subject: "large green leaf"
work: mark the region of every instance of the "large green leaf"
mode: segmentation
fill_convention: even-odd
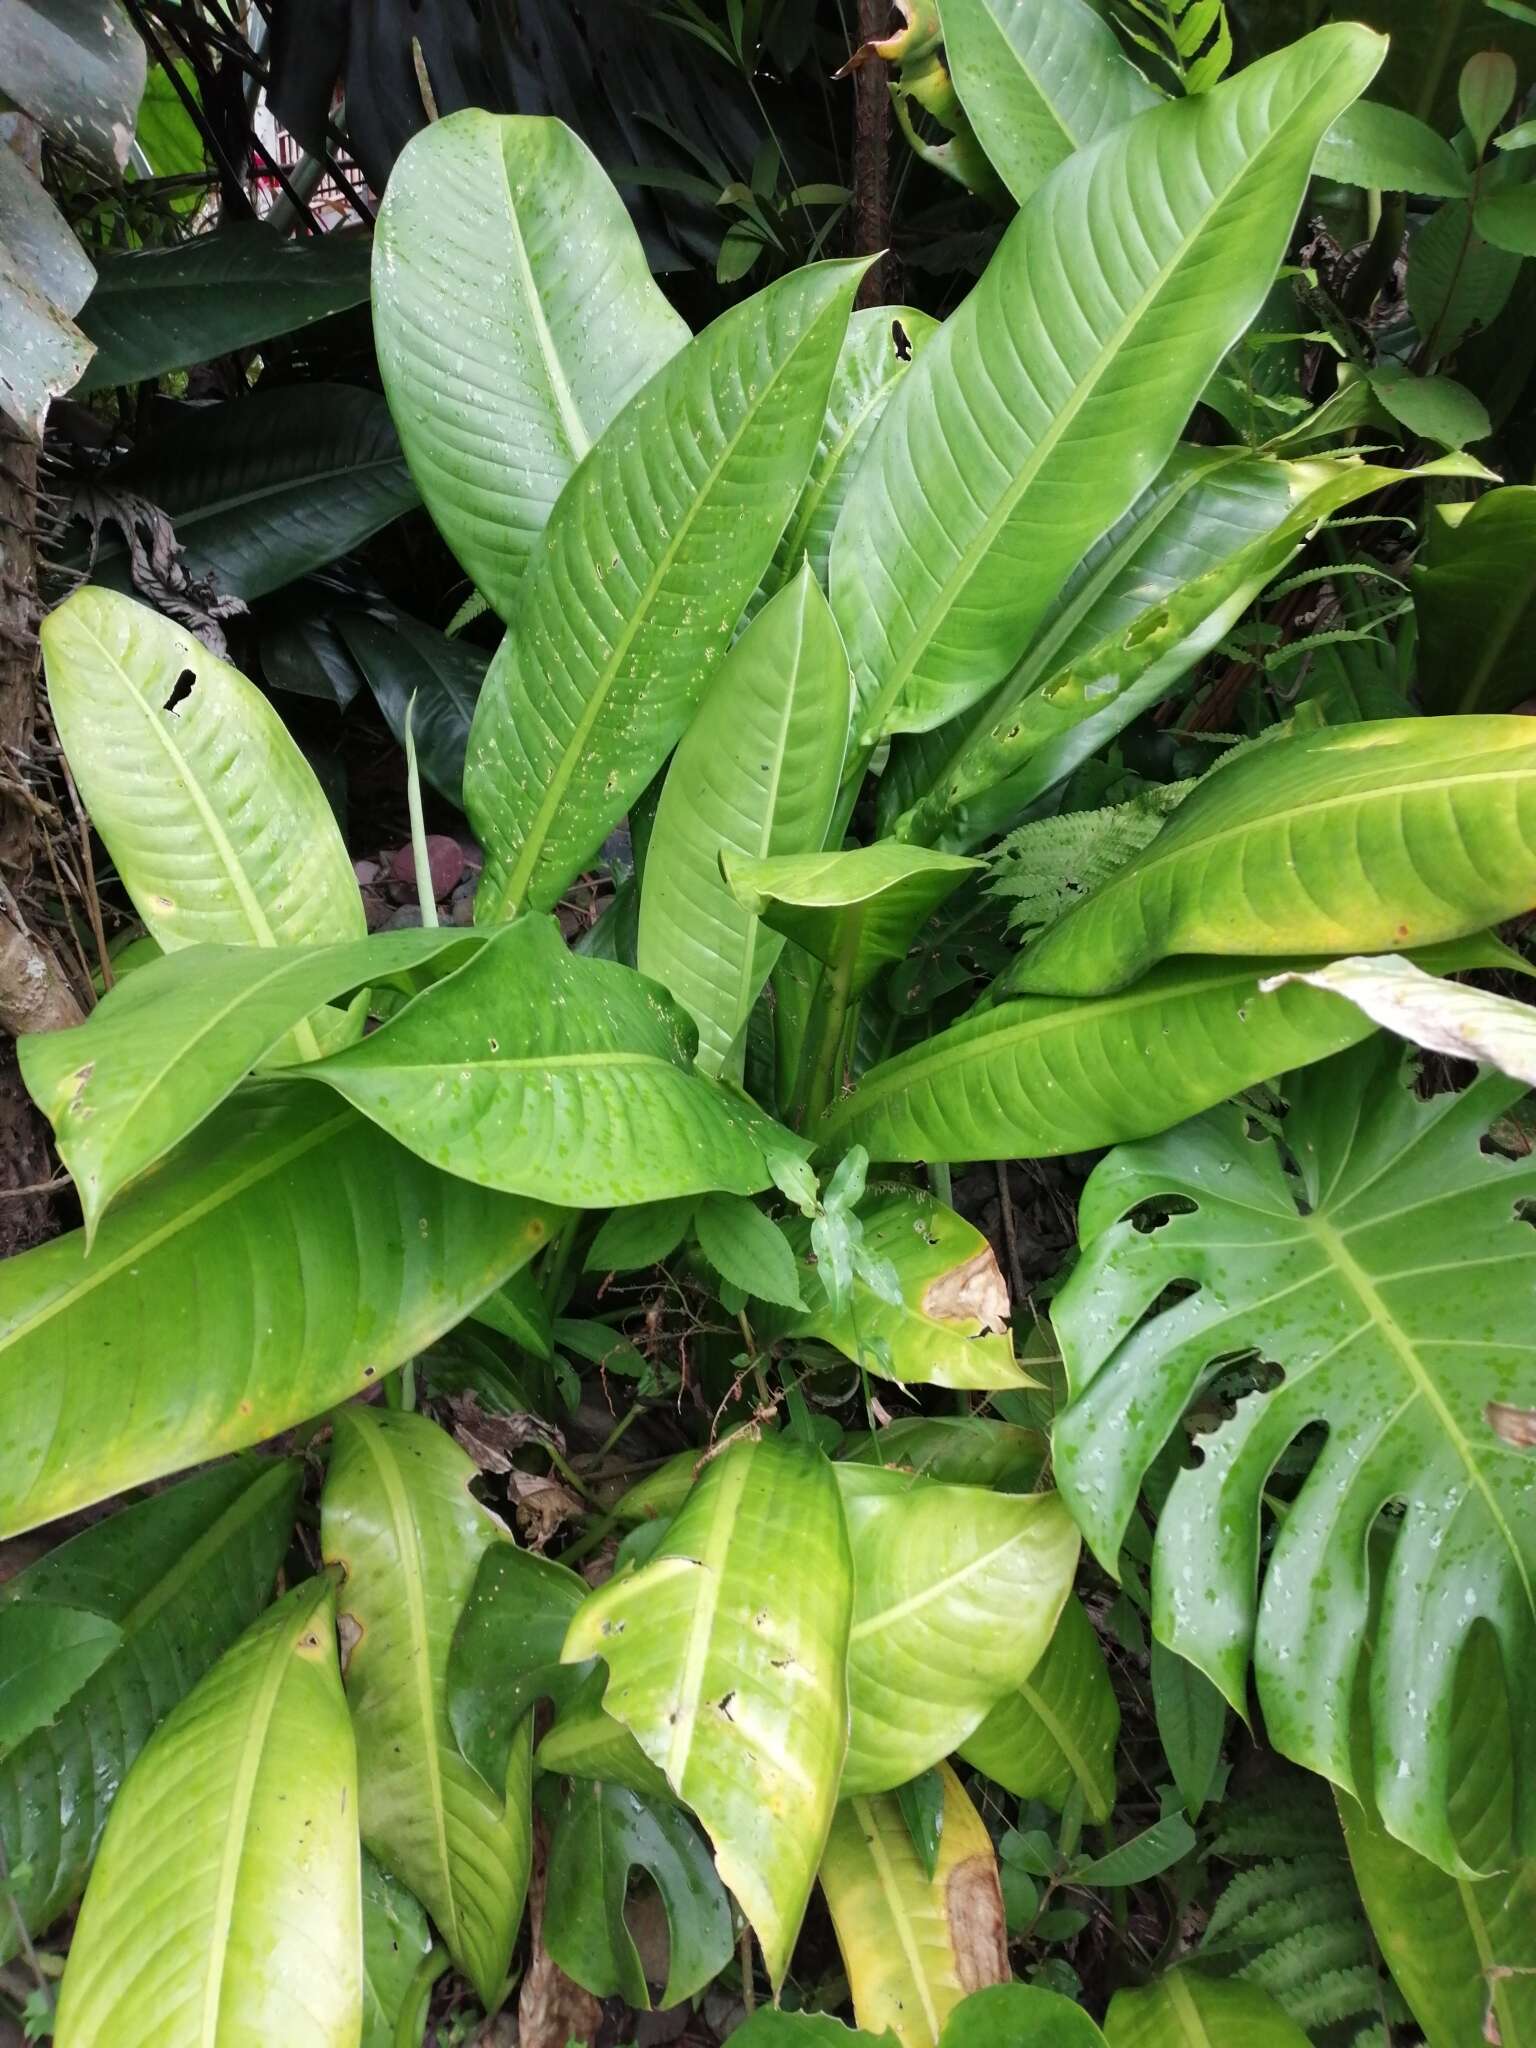
[[[943,1808],[936,1861],[931,1876],[923,1867],[896,1797],[849,1797],[838,1806],[820,1870],[859,2025],[873,2032],[889,2029],[903,2048],[935,2048],[947,2019],[967,1994],[987,1984],[1006,1982],[1009,1973],[1003,1903],[994,1849],[985,1824],[952,1770],[942,1764]]]
[[[1204,94],[1154,109],[1059,165],[1010,228],[977,288],[929,345],[889,402],[840,518],[832,549],[832,602],[853,662],[864,737],[929,729],[983,697],[1012,667],[1069,573],[1165,463],[1206,381],[1263,301],[1286,245],[1318,140],[1372,76],[1385,46],[1367,31],[1341,26],[1324,30]]]
[[[345,1571],[338,1599],[343,1624],[357,1631],[346,1666],[346,1690],[357,1741],[360,1826],[368,1850],[427,1907],[452,1957],[489,2006],[506,1974],[523,1907],[531,1858],[531,1726],[510,1744],[502,1783],[493,1790],[461,1755],[448,1720],[448,1665],[453,1633],[486,1549],[504,1538],[501,1525],[469,1492],[478,1467],[445,1432],[421,1415],[352,1405],[338,1410],[322,1506],[322,1541],[326,1560]]]
[[[148,1743],[115,1801],[70,1948],[54,2038],[61,2048],[184,2048],[281,2042],[288,2048],[353,2048],[359,2039],[363,1995],[356,1759],[337,1666],[331,1580],[323,1576],[307,1580],[263,1616],[199,1683]]]
[[[825,589],[832,537],[843,503],[891,392],[914,358],[938,330],[937,320],[909,306],[876,306],[855,311],[850,318],[829,391],[821,432],[806,482],[776,552],[768,581],[779,586],[790,580],[806,560]]]
[[[600,1655],[610,1670],[605,1702],[702,1822],[715,1845],[718,1871],[758,1933],[771,1982],[782,1983],[827,1836],[847,1742],[846,1652],[853,1594],[848,1542],[833,1469],[814,1449],[767,1437],[736,1442],[708,1463],[652,1561],[594,1592],[571,1626],[564,1653],[569,1662]]]
[[[385,402],[375,393],[343,385],[302,384],[260,390],[213,408],[193,407],[167,426],[112,478],[169,515],[189,570],[249,601],[341,557],[418,502]],[[128,579],[127,551],[115,542],[103,542],[94,564],[95,580],[123,585]]]
[[[560,1663],[566,1631],[590,1590],[574,1570],[510,1544],[497,1543],[485,1551],[457,1620],[446,1671],[448,1717],[463,1756],[491,1787],[505,1783],[511,1746],[523,1720],[539,1698],[568,1699],[586,1675]]]
[[[716,1077],[729,1065],[783,942],[734,896],[722,874],[722,860],[735,856],[753,862],[819,853],[830,827],[841,778],[852,701],[848,664],[831,612],[808,563],[760,612],[725,657],[667,772],[648,848],[641,895],[636,965],[668,989],[699,1025],[698,1069]]]
[[[674,1803],[675,1797],[663,1771],[647,1756],[632,1733],[601,1706],[606,1678],[600,1665],[566,1666],[566,1676],[582,1673],[535,1752],[535,1771],[623,1787],[651,1805]]]
[[[724,315],[661,370],[616,418],[570,480],[524,579],[511,630],[490,666],[472,732],[465,784],[466,806],[488,854],[477,909],[483,921],[551,905],[646,785],[688,724],[744,606],[764,573],[808,471],[861,264],[823,263],[795,272]]]
[[[905,837],[970,848],[994,834],[1147,711],[1216,646],[1267,584],[1290,562],[1330,515],[1375,492],[1400,487],[1407,475],[1487,476],[1470,458],[1449,455],[1408,473],[1350,459],[1291,463],[1210,450],[1180,453],[1096,551],[1017,669],[969,719],[956,722],[948,756],[941,761],[939,745],[952,730],[910,741],[902,786],[923,779],[930,790],[894,827]]]
[[[90,1611],[65,1605],[11,1600],[0,1602],[0,1755],[40,1725],[49,1722],[121,1643],[121,1632],[114,1621]]]
[[[323,1411],[434,1341],[541,1248],[558,1216],[433,1171],[352,1111],[303,1086],[266,1084],[225,1105],[138,1190],[124,1197],[103,1221],[86,1257],[76,1232],[0,1264],[0,1535],[16,1532],[179,1468],[258,1442]]]
[[[1249,2048],[1308,2048],[1308,2037],[1265,1990],[1240,1978],[1222,1979],[1206,1976],[1192,1969],[1176,1969],[1143,1988],[1118,1990],[1111,2001],[1103,2029],[1108,2048],[1228,2048],[1239,2040]]]
[[[41,629],[51,710],[82,797],[145,924],[166,952],[197,943],[274,946],[360,940],[367,930],[361,900],[337,822],[312,771],[270,704],[254,686],[184,629],[126,597],[88,585],[47,617]],[[314,1057],[320,1049],[321,1019],[297,1025],[286,1056]]]
[[[371,242],[365,232],[331,232],[318,237],[285,239],[263,222],[236,221],[184,242],[108,255],[99,266],[96,285],[78,322],[97,348],[79,388],[82,392],[137,383],[295,330],[367,299]]]
[[[464,765],[471,723],[489,658],[484,650],[460,639],[452,638],[404,614],[344,611],[334,621],[347,649],[360,668],[393,734],[404,745],[407,715],[422,777],[457,807],[462,804]]]
[[[1104,2048],[1104,2037],[1089,2015],[1071,1999],[1037,1987],[1015,1983],[986,1987],[967,1996],[951,2013],[938,2048]],[[831,2017],[763,2008],[732,2037],[740,2048],[889,2048],[896,2038],[887,2030],[877,2037],[861,2029],[852,2031]]]
[[[398,931],[332,945],[266,947],[199,944],[162,955],[120,980],[83,1024],[71,1030],[25,1036],[17,1050],[28,1089],[53,1126],[58,1149],[79,1193],[89,1247],[102,1214],[123,1187],[171,1150],[313,1011],[354,989],[376,981],[404,979],[450,947],[470,948],[475,940],[463,930]]]
[[[1116,1794],[1115,1752],[1121,1712],[1098,1637],[1080,1601],[1068,1599],[1044,1654],[1017,1690],[1004,1696],[958,1750],[964,1760],[1021,1799],[1038,1799],[1060,1811],[1074,1790],[1080,1790],[1088,1817],[1103,1826],[1109,1820]]]
[[[384,384],[413,475],[442,534],[480,591],[508,618],[523,568],[569,475],[613,416],[690,337],[656,285],[623,202],[587,146],[558,119],[496,115],[471,107],[425,127],[406,145],[391,174],[374,241],[374,335]]]
[[[1492,1119],[1522,1091],[1498,1075],[1421,1102],[1398,1075],[1399,1048],[1379,1042],[1292,1081],[1283,1137],[1252,1142],[1239,1110],[1223,1109],[1151,1142],[1112,1153],[1088,1182],[1080,1215],[1082,1258],[1053,1310],[1074,1399],[1055,1429],[1056,1478],[1089,1544],[1113,1570],[1142,1475],[1218,1362],[1251,1355],[1279,1366],[1283,1381],[1251,1392],[1202,1440],[1200,1465],[1177,1471],[1160,1521],[1153,1570],[1153,1622],[1159,1638],[1206,1672],[1241,1712],[1251,1653],[1269,1739],[1283,1753],[1352,1790],[1348,1714],[1367,1608],[1365,1535],[1389,1502],[1405,1507],[1388,1571],[1370,1696],[1376,1799],[1388,1831],[1443,1867],[1467,1876],[1447,1815],[1452,1679],[1469,1629],[1483,1621],[1497,1634],[1517,1699],[1535,1679],[1536,1466],[1485,1419],[1489,1402],[1536,1407],[1528,1324],[1528,1205],[1536,1163],[1489,1154],[1480,1143]],[[1273,1466],[1312,1424],[1328,1435],[1266,1557],[1259,1602],[1261,1500]],[[1476,1314],[1444,1276],[1476,1274]],[[1535,1767],[1529,1721],[1519,1735],[1523,1778]],[[1150,1202],[1165,1219],[1145,1232],[1130,1217]],[[1176,1280],[1186,1297],[1159,1312],[1155,1305]]]
[[[570,1786],[550,1844],[542,1937],[550,1956],[569,1976],[599,1997],[620,1995],[628,2006],[645,2012],[651,2004],[644,1967],[624,1917],[631,1871],[642,1869],[657,1888],[666,1916],[669,1938],[668,1973],[660,2004],[668,2009],[698,1995],[731,1959],[734,1947],[731,1909],[705,1845],[688,1819],[671,1802],[649,1803],[621,1785],[579,1782]]]
[[[746,1194],[769,1184],[762,1144],[776,1128],[739,1096],[692,1072],[693,1028],[659,988],[627,967],[570,953],[552,919],[526,916],[493,940],[456,972],[425,991],[378,1032],[306,1071],[331,1086],[423,1159],[484,1186],[593,1208],[720,1189]]]
[[[1430,514],[1428,543],[1423,561],[1411,572],[1418,625],[1418,687],[1427,705],[1435,711],[1506,711],[1536,692],[1536,487],[1510,486],[1487,493],[1474,503],[1440,506]]]
[[[964,109],[988,158],[1017,201],[1024,204],[1056,165],[1115,127],[1158,104],[1162,96],[1125,56],[1102,14],[1087,0],[941,0],[940,13],[945,50]]]
[[[9,1583],[5,1595],[19,1605],[67,1603],[116,1626],[119,1643],[49,1719],[0,1755],[0,1833],[11,1894],[28,1929],[39,1934],[78,1897],[117,1788],[156,1724],[261,1611],[289,1541],[300,1476],[294,1465],[232,1461],[118,1513],[73,1537]],[[13,1920],[0,1923],[0,1959],[12,1954],[17,1943]]]
[[[905,1783],[953,1752],[1003,1697],[1024,1684],[1047,1647],[1072,1585],[1079,1547],[1078,1533],[1056,1494],[1004,1495],[853,1463],[837,1466],[854,1565],[855,1597],[848,1649],[850,1732],[841,1795],[884,1792]]]
[[[1293,984],[1264,997],[1258,987],[1266,961],[1170,960],[1118,994],[1091,999],[1013,998],[981,1011],[867,1071],[811,1134],[831,1154],[862,1143],[877,1160],[943,1161],[1053,1156],[1147,1135],[1271,1076],[1343,1049],[1369,1034],[1369,1022],[1341,998]]]
[[[837,1452],[843,1461],[901,1467],[922,1476],[962,1484],[1024,1491],[1035,1481],[1045,1461],[1047,1445],[1041,1432],[984,1415],[936,1416],[913,1414],[896,1418],[879,1429],[846,1434]]]
[[[923,1189],[887,1186],[873,1190],[859,1207],[865,1253],[893,1272],[900,1300],[887,1299],[856,1271],[840,1307],[833,1302],[810,1252],[810,1224],[791,1217],[785,1229],[800,1256],[800,1278],[805,1314],[763,1318],[765,1331],[822,1338],[868,1369],[904,1384],[929,1384],[960,1389],[997,1389],[1031,1384],[1015,1361],[1013,1340],[1007,1328],[1011,1310],[1007,1286],[989,1242],[976,1227]]]
[[[425,2021],[425,2003],[421,1982],[433,1946],[430,1928],[419,1902],[365,1851],[362,1858],[363,2023],[360,2048],[407,2048],[419,2048],[424,2026],[402,2037],[397,2034],[409,2006],[420,1999]]]
[[[1487,1636],[1474,1636],[1458,1681],[1451,1728],[1450,1821],[1468,1862],[1499,1873],[1479,1881],[1453,1878],[1391,1837],[1381,1823],[1370,1788],[1370,1737],[1363,1685],[1357,1688],[1354,1728],[1357,1796],[1336,1795],[1351,1866],[1379,1948],[1431,2048],[1450,2048],[1494,2037],[1506,2048],[1528,2048],[1536,2039],[1536,1859],[1509,1854],[1511,1798],[1509,1703],[1496,1649]],[[1485,2023],[1491,2013],[1496,2030],[1491,2037]]]
[[[1536,741],[1525,718],[1388,719],[1289,735],[1226,762],[1187,798],[1149,847],[1048,929],[1001,979],[998,992],[1091,996],[1122,989],[1171,954],[1371,953],[1454,940],[1536,904]]]
[[[145,47],[117,0],[5,0],[3,25],[5,40],[5,96],[11,105],[32,116],[46,133],[92,160],[109,178],[126,168],[146,72]]]
[[[95,273],[81,246],[41,182],[12,147],[0,163],[0,375],[0,405],[33,441],[40,440],[50,400],[73,388],[90,358],[91,345],[73,319],[91,289]]]

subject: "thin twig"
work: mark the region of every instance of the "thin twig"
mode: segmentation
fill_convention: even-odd
[[[994,1161],[994,1168],[999,1194],[1003,1233],[1009,1261],[1009,1275],[1013,1300],[1017,1302],[1023,1299],[1025,1292],[1023,1273],[1012,1206],[1008,1167],[1005,1161]]]
[[[76,819],[82,858],[82,874],[87,911],[96,945],[103,990],[111,990],[114,978],[109,956],[91,850],[89,822],[66,758],[60,753],[60,764]]]

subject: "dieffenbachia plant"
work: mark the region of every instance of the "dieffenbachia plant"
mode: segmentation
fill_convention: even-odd
[[[1189,1714],[1246,1710],[1249,1665],[1276,1745],[1359,1797],[1376,1840],[1461,1884],[1478,1875],[1454,1821],[1449,1739],[1459,1646],[1475,1623],[1494,1633],[1516,1696],[1536,1665],[1529,1459],[1482,1418],[1535,1406],[1521,1321],[1524,1170],[1480,1143],[1517,1090],[1495,1081],[1425,1104],[1376,1072],[1368,957],[1409,955],[1424,975],[1509,963],[1486,929],[1536,900],[1536,741],[1506,714],[1330,723],[1304,714],[1177,792],[1088,892],[989,978],[961,969],[926,1003],[897,988],[915,945],[985,903],[986,850],[1181,682],[1330,517],[1391,484],[1488,473],[1460,455],[1395,470],[1344,449],[1218,448],[1186,438],[1194,409],[1267,301],[1321,145],[1376,73],[1383,39],[1336,24],[1185,98],[1163,99],[1084,1],[947,0],[955,74],[1018,208],[971,296],[940,325],[907,307],[852,309],[863,262],[813,262],[688,334],[598,163],[559,121],[463,112],[427,126],[399,159],[374,241],[374,332],[406,462],[444,539],[504,625],[467,734],[462,806],[486,853],[472,926],[368,935],[341,836],[312,771],[257,689],[180,627],[107,588],[78,589],[43,626],[53,715],[95,827],[160,954],[126,973],[79,1029],[22,1043],[21,1067],[80,1192],[83,1230],[0,1266],[0,1534],[16,1533],[331,1415],[313,1571],[263,1614],[294,1503],[290,1467],[237,1461],[136,1505],[0,1593],[0,1635],[49,1677],[0,1690],[0,1822],[19,1927],[76,1899],[100,1844],[57,2019],[60,2046],[281,2039],[294,2048],[374,2048],[419,2021],[440,1947],[490,2009],[506,1993],[535,1856],[544,1952],[596,1996],[648,1994],[623,1904],[634,1869],[657,1885],[670,1928],[669,2000],[698,1993],[750,1925],[777,1993],[819,1884],[863,2034],[811,2013],[759,2012],[742,2045],[886,2038],[908,2048],[1300,2038],[1259,1988],[1179,1970],[1116,1998],[1104,2020],[1008,1976],[1005,1890],[992,1835],[951,1759],[1079,1829],[1113,1813],[1117,1711],[1092,1620],[1072,1592],[1081,1534],[1109,1574],[1122,1572],[1145,1475],[1160,1472],[1151,1618]],[[415,1362],[474,1321],[452,1391],[501,1402],[501,1471],[544,1457],[580,1485],[537,1394],[572,1355],[611,1375],[655,1372],[594,1282],[660,1267],[719,1309],[711,1395],[727,1418],[591,1525],[629,1531],[594,1581],[521,1547],[471,1490],[478,1463],[416,1404]],[[1108,1147],[1084,1206],[1083,1258],[1054,1309],[1071,1393],[1050,1456],[1034,1421],[921,1417],[847,1442],[805,1394],[836,1381],[879,1423],[899,1387],[1015,1402],[1037,1382],[992,1245],[950,1202],[946,1164]],[[1250,1357],[1281,1367],[1186,1471],[1164,1453],[1211,1377]],[[633,866],[577,946],[550,914],[626,823]],[[1259,1571],[1260,1510],[1273,1465],[1315,1423],[1328,1440]],[[130,1673],[141,1686],[79,1800],[38,1821],[39,1775],[73,1773]],[[1360,1720],[1365,1535],[1384,1510],[1400,1516]],[[1229,1098],[1289,1073],[1290,1120],[1256,1146]],[[1158,1843],[1085,1863],[1044,1838],[1055,1883],[1160,1867]],[[1483,1275],[1470,1318],[1419,1276],[1452,1255]],[[1443,563],[1420,586],[1427,619],[1452,616]],[[218,1585],[190,1624],[189,1559]]]

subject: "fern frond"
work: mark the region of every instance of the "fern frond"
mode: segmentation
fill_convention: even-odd
[[[445,629],[446,637],[455,637],[469,624],[486,613],[490,603],[478,589],[472,591],[457,609]]]
[[[1097,810],[1070,813],[1033,821],[1012,832],[993,853],[990,894],[1014,900],[1008,928],[1034,934],[1056,921],[1074,903],[1097,888],[1152,841],[1194,783],[1187,781],[1165,785],[1151,785],[1127,802]]]

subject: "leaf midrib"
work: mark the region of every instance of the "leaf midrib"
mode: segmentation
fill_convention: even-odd
[[[999,533],[1097,390],[1100,380],[1216,218],[1267,155],[1281,143],[1294,144],[1294,128],[1300,109],[1300,100],[1287,121],[1274,129],[1256,151],[1245,157],[1236,175],[1215,196],[1093,358],[1063,409],[1053,417],[1048,428],[940,587],[903,655],[875,697],[863,729],[877,738],[883,733],[886,716],[897,703],[908,680]],[[1315,81],[1307,96],[1316,92],[1322,80]]]
[[[736,1510],[750,1478],[756,1450],[749,1450],[724,1466],[712,1508],[712,1518],[694,1582],[696,1590],[690,1617],[665,1769],[670,1784],[681,1794],[697,1728],[700,1702],[713,1642],[714,1625],[723,1590]]]
[[[870,1799],[856,1797],[851,1801],[855,1821],[867,1846],[878,1886],[888,1906],[890,1921],[896,1931],[910,1983],[920,2002],[929,2037],[937,2041],[942,2020],[931,1994],[929,1979],[911,1922],[911,1916],[894,1867],[885,1844],[879,1818]]]
[[[550,393],[574,469],[593,445],[556,351],[513,198],[504,154],[497,148],[500,191],[505,200],[509,232],[540,359],[544,368]]]

